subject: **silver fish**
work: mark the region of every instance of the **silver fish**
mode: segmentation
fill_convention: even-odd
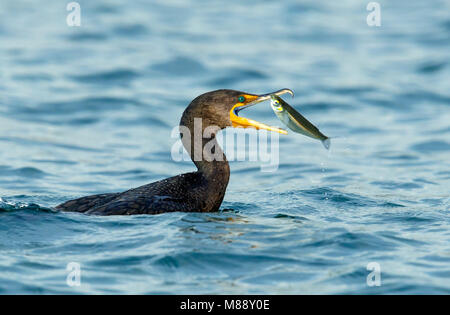
[[[312,138],[320,140],[325,148],[328,150],[330,146],[330,138],[321,133],[318,128],[311,123],[303,116],[291,106],[285,102],[282,98],[272,93],[271,98],[271,106],[275,113],[282,122],[289,128],[295,132],[299,133]]]

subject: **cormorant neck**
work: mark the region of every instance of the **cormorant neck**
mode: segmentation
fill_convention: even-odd
[[[206,179],[210,179],[214,182],[220,180],[225,187],[227,186],[230,172],[229,165],[225,155],[222,149],[215,138],[220,129],[209,124],[207,119],[184,117],[187,115],[183,115],[180,124],[180,131],[183,145],[189,154],[192,160],[200,172],[204,175]]]
[[[195,154],[191,155],[194,163],[197,167],[199,172],[202,172],[206,178],[215,178],[219,177],[222,180],[226,180],[227,184],[230,172],[229,164],[223,151],[216,139],[216,133],[210,138],[203,138],[202,140],[203,156],[201,160],[196,160]]]

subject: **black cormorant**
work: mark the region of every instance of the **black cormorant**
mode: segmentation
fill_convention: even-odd
[[[57,206],[58,210],[98,215],[119,215],[152,214],[177,211],[190,212],[207,212],[218,211],[224,197],[230,174],[229,165],[222,150],[216,141],[216,132],[227,127],[252,127],[258,129],[264,129],[286,134],[285,130],[270,126],[237,115],[240,110],[269,99],[271,94],[281,95],[287,93],[294,94],[290,89],[284,89],[268,94],[258,95],[232,90],[221,89],[203,94],[194,99],[185,110],[180,121],[180,127],[185,126],[190,132],[190,137],[181,135],[183,144],[197,168],[196,172],[182,174],[119,193],[108,193],[88,196],[66,202]],[[201,131],[194,130],[194,118],[201,118]],[[204,133],[205,128],[215,126],[210,132]],[[215,150],[202,150],[206,144]],[[200,138],[196,136],[195,132],[200,132]]]

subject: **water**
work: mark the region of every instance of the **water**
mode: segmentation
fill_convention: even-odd
[[[448,1],[381,1],[381,27],[368,27],[366,4],[360,1],[321,2],[273,1],[228,2],[216,1],[81,1],[82,27],[66,26],[66,1],[1,1],[0,15],[0,293],[333,293],[450,293],[450,137],[449,84],[450,22]],[[155,216],[99,217],[53,212],[52,207],[65,200],[89,194],[120,191],[194,169],[193,164],[173,162],[169,153],[175,140],[169,136],[188,102],[203,92],[220,88],[231,88],[256,93],[264,93],[286,87],[296,91],[295,100],[286,99],[329,136],[336,136],[328,153],[319,142],[294,134],[280,137],[280,164],[277,172],[261,172],[259,162],[232,162],[230,183],[221,212],[209,214],[169,213]],[[245,115],[272,125],[281,125],[267,103],[250,109]],[[68,287],[66,265],[71,262],[81,263],[81,287]],[[370,261],[381,266],[381,286],[369,287],[366,282]]]

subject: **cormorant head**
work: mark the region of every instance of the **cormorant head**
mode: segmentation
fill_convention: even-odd
[[[210,126],[217,126],[221,129],[228,127],[237,127],[263,129],[278,132],[282,134],[287,134],[286,130],[267,125],[245,117],[239,116],[239,112],[244,109],[269,99],[271,94],[281,95],[287,93],[294,94],[290,89],[283,89],[270,93],[259,95],[239,91],[222,89],[205,93],[194,99],[186,109],[181,120],[181,125],[189,125],[193,118],[202,118],[203,127]]]

